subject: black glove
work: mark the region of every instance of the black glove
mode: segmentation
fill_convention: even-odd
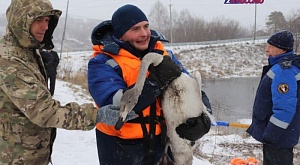
[[[137,104],[136,104],[132,110],[137,114],[141,113],[144,109],[154,103],[157,97],[161,94],[160,89],[160,87],[156,81],[146,78],[141,95],[139,96]],[[130,87],[128,88],[130,88],[134,86],[134,85]]]
[[[154,74],[159,81],[160,85],[161,85],[161,89],[165,89],[168,85],[170,83],[176,78],[180,76],[182,72],[182,69],[172,60],[170,56],[165,56],[164,55],[163,60],[159,65],[154,67],[151,70],[150,68],[150,72]]]
[[[206,114],[202,113],[202,115],[198,117],[195,117],[187,119],[186,123],[183,123],[179,125],[176,129],[177,134],[182,138],[184,138],[191,141],[195,141],[199,139],[210,130],[211,124],[211,122],[209,118]]]

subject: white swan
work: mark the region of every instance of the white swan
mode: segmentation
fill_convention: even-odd
[[[185,139],[181,139],[174,129],[180,124],[185,123],[188,118],[200,116],[203,111],[208,114],[204,105],[202,101],[201,88],[201,76],[199,72],[195,72],[193,76],[195,79],[184,73],[183,73],[177,78],[172,81],[167,88],[164,93],[161,101],[162,105],[163,115],[165,119],[167,127],[167,136],[169,137],[171,149],[176,163],[178,165],[192,165],[193,159],[193,148],[190,141]],[[126,116],[133,108],[137,104],[138,98],[141,93],[146,76],[146,73],[150,64],[156,66],[163,60],[163,56],[159,54],[155,53],[149,53],[143,57],[137,81],[134,87],[126,91],[123,95],[121,99],[120,116],[121,121],[116,124],[116,129],[120,129],[125,120]]]

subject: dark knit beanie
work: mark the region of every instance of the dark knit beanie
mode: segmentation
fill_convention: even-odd
[[[284,30],[285,31],[280,31],[272,35],[267,41],[268,44],[269,42],[269,44],[281,49],[286,50],[288,52],[293,50],[294,41],[293,34],[291,32]]]
[[[114,32],[114,36],[117,38],[119,38],[123,36],[131,27],[140,22],[144,21],[148,21],[148,20],[145,14],[137,7],[136,6],[127,4],[128,5],[125,5],[116,10],[112,16],[112,25]]]

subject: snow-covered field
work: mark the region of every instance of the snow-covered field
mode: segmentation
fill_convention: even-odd
[[[189,71],[200,70],[203,76],[207,78],[221,78],[259,76],[262,65],[266,64],[266,57],[264,51],[263,44],[258,44],[244,43],[242,44],[233,44],[198,46],[193,45],[178,47],[167,47],[173,50],[182,63]],[[195,151],[193,165],[229,165],[231,159],[237,157],[244,159],[248,157],[253,157],[259,160],[262,159],[262,145],[256,141],[245,133],[245,129],[229,127],[212,127],[211,131],[197,142],[198,149]],[[54,148],[52,160],[54,165],[98,165],[98,161],[95,136],[95,130],[87,131],[70,131],[58,129],[57,139],[54,144]],[[80,103],[91,102],[91,97],[81,92],[81,88],[77,86],[70,88],[70,84],[62,81],[58,81],[56,87],[54,98],[58,100],[63,104],[73,101]],[[76,52],[72,53],[63,53],[59,68],[62,68],[66,65],[71,66],[74,72],[85,70],[87,66],[88,59],[92,52]],[[295,149],[295,164],[300,164],[299,151]],[[242,123],[249,124],[251,119],[239,121]],[[228,132],[237,132],[232,134]]]
[[[239,157],[243,158],[246,156],[257,157],[261,157],[260,144],[253,139],[254,138],[242,136],[235,134],[226,135],[226,129],[234,129],[232,128],[226,128],[212,127],[211,131],[197,142],[198,148],[195,153],[193,165],[216,165],[229,164],[230,160],[235,157]],[[95,134],[95,130],[87,131],[71,131],[60,129],[58,129],[57,138],[54,145],[54,149],[52,159],[54,165],[95,165],[99,164],[97,154]],[[63,104],[73,101],[80,103],[90,102],[90,96],[85,97],[83,93],[79,92],[81,88],[73,85],[70,89],[70,84],[62,81],[57,81],[57,84],[54,98],[58,100]],[[73,88],[77,88],[75,93]]]

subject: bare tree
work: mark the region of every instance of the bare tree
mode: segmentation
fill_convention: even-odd
[[[218,18],[214,18],[211,22],[207,22],[202,18],[192,17],[188,10],[184,10],[180,12],[180,16],[177,19],[175,25],[176,23],[176,42],[195,42],[202,41],[217,40],[228,39],[239,38],[247,36],[250,34],[247,30],[243,29],[237,21],[223,18],[223,17]]]
[[[223,27],[226,23],[225,18],[221,17],[216,17],[218,18],[214,18],[211,22],[208,22],[206,26],[207,26],[206,31],[209,37],[207,40],[220,40],[227,39],[227,29]]]
[[[194,42],[214,40],[229,39],[245,37],[252,35],[246,30],[240,27],[240,23],[236,21],[223,18],[215,18],[212,22],[207,22],[202,18],[192,16],[186,8],[185,10],[180,11],[178,15],[176,10],[172,10],[172,33],[173,31],[172,38],[173,42]],[[163,7],[163,4],[157,1],[152,8],[150,13],[148,17],[152,28],[160,31],[165,34],[167,38],[170,38],[171,25],[170,22],[169,10],[165,7]]]
[[[188,10],[182,10],[179,15],[175,21],[174,31],[176,32],[175,39],[176,42],[193,42],[201,40],[202,39],[199,39],[202,34],[204,34],[205,28],[205,20],[193,17],[192,17]]]
[[[165,34],[169,31],[170,27],[170,19],[168,13],[168,9],[165,7],[164,7],[162,3],[158,0],[151,9],[149,14],[148,17],[150,23],[150,27],[153,29],[157,30]]]
[[[204,40],[206,36],[206,26],[205,28],[206,23],[204,19],[203,18],[199,18],[195,17],[191,19],[189,25],[188,29],[189,35],[187,36],[191,39],[188,41],[193,42],[204,41]]]
[[[295,52],[298,52],[298,47],[300,43],[300,9],[296,10],[298,11],[292,11],[290,17],[289,15],[288,22],[289,30],[293,32],[294,34],[295,41],[294,45],[295,49]]]
[[[227,39],[231,39],[245,37],[250,35],[251,33],[246,30],[247,29],[242,28],[239,22],[235,20],[229,19],[224,20],[226,21],[226,22],[223,28],[227,29],[226,30],[226,33],[225,38]]]

